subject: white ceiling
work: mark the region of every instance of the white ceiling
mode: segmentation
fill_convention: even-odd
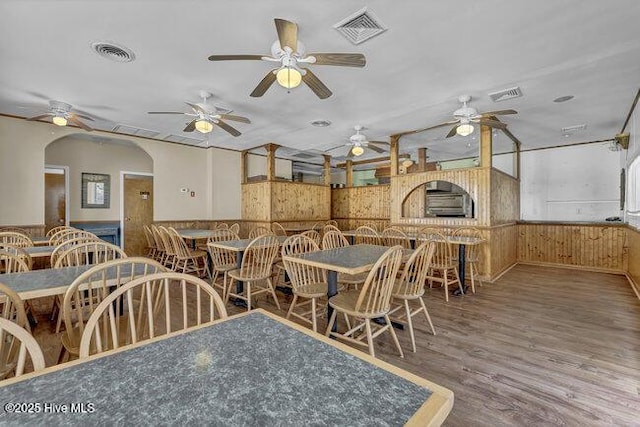
[[[3,0],[0,4],[0,113],[28,117],[46,111],[48,99],[63,101],[96,118],[94,127],[108,131],[120,124],[158,131],[161,138],[170,135],[203,137],[181,132],[187,120],[181,116],[152,116],[147,111],[190,111],[183,101],[197,102],[200,90],[213,92],[213,103],[233,109],[235,114],[249,117],[253,124],[231,123],[244,134],[236,139],[219,129],[209,135],[208,145],[245,150],[271,141],[297,150],[324,150],[346,142],[356,124],[363,125],[370,140],[387,140],[389,135],[450,120],[460,94],[470,94],[478,111],[516,109],[519,115],[501,116],[526,149],[611,138],[620,130],[640,83],[640,2],[636,0],[551,0],[529,1],[512,0],[404,1],[241,0],[125,1],[73,1]],[[209,62],[210,54],[267,54],[276,36],[273,17],[288,19],[299,25],[299,37],[310,52],[359,52],[368,58],[365,68],[314,66],[313,71],[335,94],[321,101],[305,85],[288,92],[275,83],[262,98],[252,98],[248,95],[273,65],[262,61]],[[390,30],[354,47],[335,30],[332,25],[367,5]],[[403,152],[423,146],[461,154],[477,143],[477,132],[466,138],[457,137],[442,142],[448,127],[401,139]],[[90,49],[91,42],[108,41],[129,47],[137,57],[133,63],[119,63],[102,58]],[[524,97],[499,103],[491,102],[488,92],[519,86]],[[560,128],[586,123],[586,130],[571,136],[563,137]],[[329,128],[314,128],[309,123],[320,118],[333,122]],[[574,95],[575,99],[559,105],[552,100],[562,95]]]

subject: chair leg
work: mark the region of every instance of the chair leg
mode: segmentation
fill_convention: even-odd
[[[413,326],[411,311],[410,309],[408,300],[404,299],[404,303],[407,319],[407,324],[409,329],[411,341],[412,343],[412,350],[414,353],[416,352],[415,337]]]
[[[61,325],[63,316],[61,310],[58,311],[58,316],[56,324],[56,328],[55,332],[56,334],[60,332]]]
[[[474,273],[473,264],[471,263],[469,263],[469,270],[471,281],[471,283],[472,293],[476,294],[475,293],[475,286]]]
[[[247,299],[247,311],[250,311],[251,309],[251,282],[246,281],[245,284]]]
[[[399,341],[392,325],[391,326],[391,321],[387,313],[384,317],[388,326],[388,330],[389,330],[393,338],[395,344],[400,354],[400,358],[404,358],[404,354],[400,345]]]
[[[426,317],[427,320],[431,328],[433,335],[436,335],[436,332],[429,314],[427,310],[426,306],[422,297],[419,297],[419,300]]]
[[[298,297],[298,295],[294,294],[294,296],[289,308],[288,313],[287,311],[286,319],[289,319],[295,307]]]
[[[317,328],[316,303],[316,298],[312,298],[311,302],[312,308],[312,328],[314,332],[317,332]]]
[[[64,359],[64,357],[67,353],[65,346],[63,345],[60,351],[60,352],[57,364],[61,364]]]
[[[369,350],[370,355],[375,358],[375,352],[373,344],[373,340],[371,328],[370,319],[366,318],[368,319],[365,319],[365,325]]]
[[[443,280],[445,291],[445,299],[447,303],[449,301],[448,282],[448,270],[445,269],[443,272]]]
[[[277,297],[276,292],[275,294],[275,289],[271,280],[271,278],[267,278],[266,280],[267,280],[270,291],[271,294],[278,309],[279,310],[281,310]]]
[[[334,309],[330,318],[328,322],[327,328],[325,332],[325,336],[330,336],[332,329],[332,327],[335,322],[337,314],[337,310]]]

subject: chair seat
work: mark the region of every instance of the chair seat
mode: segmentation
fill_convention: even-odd
[[[378,311],[380,312],[365,313],[357,311],[355,309],[360,293],[359,291],[353,291],[351,292],[347,291],[334,296],[329,299],[329,305],[335,309],[350,315],[362,318],[376,318],[381,317],[388,313],[388,310]]]
[[[406,290],[406,286],[401,286],[401,283],[397,282],[394,285],[392,292],[392,297],[399,299],[405,299],[409,300],[416,299],[424,295],[425,291],[423,286],[419,293],[420,294],[407,293],[400,288],[404,287]]]
[[[253,281],[262,280],[266,279],[270,277],[270,274],[267,275],[263,277],[245,277],[240,274],[241,270],[236,268],[232,270],[230,270],[226,273],[232,278],[241,281]]]
[[[207,252],[203,250],[194,249],[196,250],[191,250],[189,255],[192,257],[205,257],[207,256]]]
[[[457,262],[451,262],[449,263],[432,263],[430,266],[431,270],[432,269],[440,270],[457,268]]]
[[[235,263],[231,263],[229,264],[215,265],[213,269],[219,272],[228,272],[232,270],[237,269],[237,265]]]
[[[319,298],[327,294],[328,285],[324,282],[320,282],[316,283],[312,283],[300,286],[293,289],[294,294],[306,298]]]
[[[365,273],[353,274],[355,275],[340,273],[338,275],[338,283],[349,284],[363,284],[366,279],[369,273],[370,272],[363,272]]]

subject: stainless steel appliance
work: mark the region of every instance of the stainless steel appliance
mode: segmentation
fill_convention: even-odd
[[[450,193],[426,193],[426,216],[451,217],[464,217],[473,218],[473,202],[471,198],[468,194]]]

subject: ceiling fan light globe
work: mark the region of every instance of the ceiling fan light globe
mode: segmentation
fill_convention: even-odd
[[[208,133],[212,131],[213,129],[213,124],[208,121],[204,120],[200,120],[196,121],[195,126],[196,130],[202,133]]]
[[[360,156],[364,153],[364,149],[360,146],[354,146],[351,150],[354,156]]]
[[[300,72],[294,68],[286,67],[279,70],[276,75],[277,82],[282,86],[288,89],[294,88],[300,85],[302,80],[302,76]]]
[[[53,123],[58,126],[66,126],[67,124],[67,120],[65,117],[59,116],[54,116],[52,120]]]
[[[467,136],[474,132],[474,126],[468,123],[463,123],[458,126],[456,130],[456,133],[461,136]]]

